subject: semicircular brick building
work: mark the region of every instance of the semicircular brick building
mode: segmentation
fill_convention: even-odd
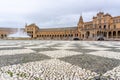
[[[26,32],[31,36],[31,38],[35,39],[48,40],[73,40],[75,38],[79,38],[81,40],[98,40],[100,38],[104,38],[106,40],[120,40],[120,16],[116,16],[114,17],[107,13],[105,14],[102,12],[98,12],[100,13],[96,13],[98,14],[92,18],[91,21],[87,22],[83,22],[85,21],[83,19],[81,15],[80,18],[78,22],[77,26],[73,27],[55,28],[51,28],[43,29],[40,28],[35,24],[26,25],[24,30]],[[15,32],[16,29],[4,29],[6,28],[2,29],[1,27],[0,32],[0,38],[3,38],[8,37],[6,36],[12,33]]]

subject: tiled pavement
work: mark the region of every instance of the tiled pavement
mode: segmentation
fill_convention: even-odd
[[[0,67],[3,69],[8,66],[12,66],[22,64],[24,65],[28,63],[37,62],[37,63],[33,65],[39,64],[39,65],[45,61],[44,66],[44,67],[47,66],[53,67],[57,70],[60,68],[57,66],[65,67],[65,69],[68,65],[67,64],[75,66],[75,69],[79,69],[79,68],[83,70],[88,70],[97,74],[101,74],[105,76],[111,76],[111,78],[116,79],[114,78],[119,79],[120,73],[120,42],[110,41],[105,41],[101,42],[97,41],[40,41],[36,40],[28,41],[19,41],[21,40],[15,41],[0,41]],[[61,72],[58,73],[62,75],[64,76],[64,70],[63,68],[63,72],[61,68]],[[47,64],[51,61],[51,65]],[[65,64],[64,66],[60,66],[62,65],[61,63]],[[68,71],[72,69],[70,68],[66,68],[69,69]],[[77,80],[76,78],[72,80]],[[51,73],[53,72],[55,71],[51,71]],[[55,75],[57,74],[52,74]],[[79,79],[82,80],[84,79]],[[67,78],[66,80],[68,80]],[[118,76],[115,76],[116,75]]]

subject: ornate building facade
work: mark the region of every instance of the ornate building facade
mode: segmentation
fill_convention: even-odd
[[[85,21],[83,19],[81,15],[80,18],[78,22],[77,26],[73,27],[57,28],[53,28],[43,29],[39,28],[36,24],[25,25],[25,28],[23,30],[30,36],[31,36],[32,39],[49,40],[74,40],[76,38],[82,40],[97,40],[101,39],[108,40],[120,40],[120,16],[116,16],[114,17],[107,13],[105,15],[103,12],[99,12],[98,14],[97,12],[97,15],[93,17],[91,21],[87,22],[83,22]],[[12,33],[15,33],[17,29],[4,28],[0,28],[0,38],[7,38],[7,34],[8,35]]]
[[[17,28],[0,28],[0,39],[7,39],[8,34],[9,35],[17,32]]]
[[[105,40],[120,40],[120,16],[113,17],[109,14],[108,13],[104,14],[103,12],[98,12],[96,16],[94,16],[92,20],[88,22],[84,22],[82,17],[81,15],[78,23],[76,27],[71,27],[61,28],[57,28],[43,29],[39,29],[39,27],[34,24],[28,25],[25,26],[25,30],[32,38],[44,40],[54,39],[55,40],[73,40],[75,38],[79,38],[81,40],[97,40],[101,38]]]
[[[25,28],[0,28],[0,39],[8,39],[8,36],[12,34],[14,34],[18,32],[20,30],[24,32],[25,30]]]

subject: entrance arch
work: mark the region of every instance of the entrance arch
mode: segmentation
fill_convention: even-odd
[[[90,32],[88,30],[86,33],[86,38],[89,38],[90,34]]]
[[[118,36],[120,39],[120,31],[118,31]]]
[[[81,40],[77,37],[76,37],[74,38],[72,39],[74,40]]]
[[[112,34],[110,31],[108,34],[109,38],[111,38]]]
[[[113,37],[116,37],[116,31],[113,31]]]
[[[104,32],[104,37],[107,37],[107,32]]]

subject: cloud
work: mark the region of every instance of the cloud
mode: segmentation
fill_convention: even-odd
[[[120,15],[119,11],[120,4],[119,6],[120,1],[118,0],[98,0],[0,0],[0,26],[3,27],[25,27],[23,26],[25,23],[32,24],[30,23],[35,23],[40,27],[46,28],[49,27],[69,27],[76,26],[78,21],[81,14],[83,15],[84,21],[88,21],[93,19],[91,18],[96,15],[98,11],[104,11],[106,14],[107,12],[115,16]]]

